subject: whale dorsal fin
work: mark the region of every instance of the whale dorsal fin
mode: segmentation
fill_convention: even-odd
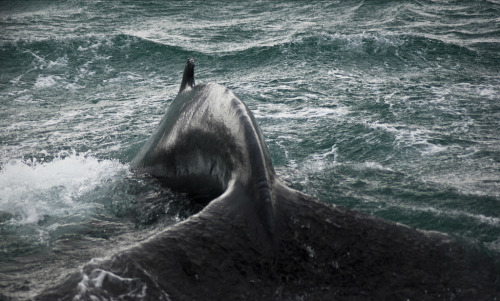
[[[180,93],[186,89],[188,87],[192,88],[195,84],[194,77],[194,71],[195,63],[193,58],[189,58],[187,61],[186,66],[184,70],[183,78],[181,84],[179,92]]]

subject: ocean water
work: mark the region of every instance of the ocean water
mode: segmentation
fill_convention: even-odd
[[[147,139],[177,93],[187,57],[196,58],[196,83],[217,82],[230,88],[249,106],[261,127],[278,175],[290,186],[321,199],[421,229],[439,231],[482,248],[493,257],[500,257],[500,2],[496,0],[448,0],[356,1],[222,1],[0,1],[0,299],[25,299],[60,280],[65,275],[91,259],[105,256],[141,241],[197,211],[188,200],[163,189],[153,179],[131,173],[128,164]]]

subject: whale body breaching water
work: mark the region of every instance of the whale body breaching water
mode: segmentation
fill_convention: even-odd
[[[185,193],[194,200],[207,205],[200,212],[158,233],[147,241],[118,252],[108,258],[92,260],[60,283],[39,295],[35,300],[82,300],[105,299],[150,300],[349,300],[497,300],[499,280],[493,260],[481,252],[440,233],[423,231],[323,202],[286,186],[276,175],[261,131],[251,112],[236,95],[224,87],[216,84],[196,85],[194,79],[194,60],[188,59],[179,92],[155,131],[130,165],[134,171],[150,174],[172,190]]]
[[[265,232],[269,239],[273,241],[275,223],[274,212],[275,185],[279,185],[261,131],[248,107],[228,89],[218,84],[194,85],[194,59],[189,59],[186,65],[179,93],[169,107],[158,127],[131,163],[133,170],[147,173],[157,178],[166,186],[177,191],[187,193],[190,197],[203,203],[210,202],[210,206],[220,206],[229,208],[246,221],[249,232]],[[262,239],[259,233],[255,240],[260,243]]]

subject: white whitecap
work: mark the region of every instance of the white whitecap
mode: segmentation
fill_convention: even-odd
[[[48,88],[53,86],[58,82],[56,81],[61,80],[61,77],[57,76],[45,75],[39,75],[37,78],[37,79],[34,86],[37,88]]]
[[[252,111],[256,118],[265,118],[288,119],[302,119],[319,118],[335,116],[342,116],[346,115],[350,112],[347,107],[338,107],[334,108],[320,107],[306,107],[298,109],[295,109],[285,105],[275,104],[267,104],[263,105],[259,105],[257,109]]]
[[[73,153],[68,155],[60,155],[50,162],[12,160],[3,166],[0,172],[0,211],[10,213],[13,217],[10,223],[19,225],[36,223],[44,219],[44,216],[62,216],[83,211],[89,211],[97,205],[88,202],[81,202],[80,197],[86,193],[119,175],[128,172],[127,167],[115,160],[99,160],[89,155]]]
[[[394,171],[391,168],[384,166],[381,164],[380,163],[371,161],[367,161],[367,162],[355,164],[354,167],[355,169],[362,170],[376,170],[392,172]]]
[[[500,226],[500,218],[492,216],[487,216],[483,214],[476,214],[457,209],[441,209],[430,206],[423,206],[409,205],[399,204],[399,207],[405,209],[409,211],[423,212],[427,212],[433,214],[437,216],[444,216],[450,218],[455,218],[460,219],[465,217],[474,220],[478,223],[483,224],[487,224],[487,225],[499,228]]]

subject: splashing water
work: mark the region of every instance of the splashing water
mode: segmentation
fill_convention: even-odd
[[[83,196],[107,182],[115,180],[119,177],[123,177],[128,171],[126,166],[115,160],[105,160],[101,161],[87,154],[78,154],[74,152],[69,154],[65,153],[58,154],[52,162],[40,162],[35,159],[26,161],[18,160],[13,160],[6,164],[0,172],[0,211],[13,217],[6,223],[12,225],[35,224],[43,220],[45,216],[63,216],[76,213],[91,212],[98,204],[85,200]]]

